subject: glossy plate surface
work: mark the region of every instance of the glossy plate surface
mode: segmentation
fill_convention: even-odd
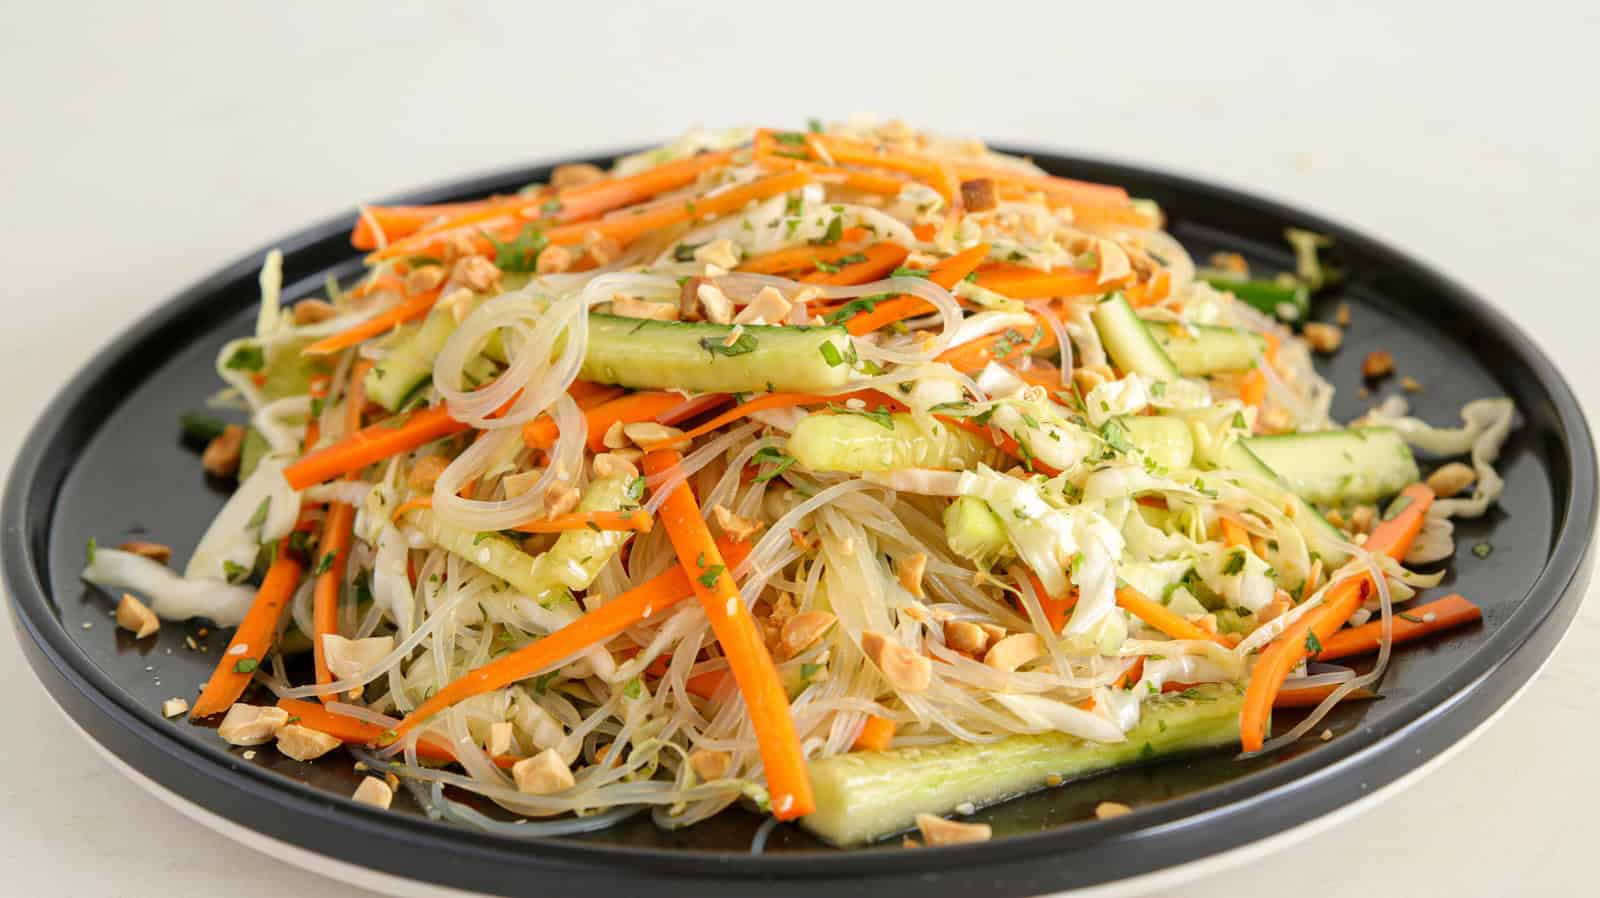
[[[1339,390],[1334,417],[1348,420],[1400,385],[1391,377],[1368,398],[1358,396],[1360,359],[1369,349],[1387,349],[1425,389],[1409,398],[1419,416],[1453,425],[1464,401],[1507,394],[1519,404],[1518,423],[1499,466],[1508,486],[1487,518],[1457,527],[1459,551],[1440,590],[1459,590],[1484,606],[1485,622],[1400,651],[1382,683],[1383,700],[1343,708],[1328,721],[1335,735],[1247,762],[1214,755],[1134,769],[1030,796],[977,814],[995,827],[996,840],[982,845],[906,852],[896,844],[849,852],[829,850],[791,826],[776,828],[763,857],[747,853],[757,818],[736,810],[688,830],[662,833],[642,817],[601,834],[528,842],[430,822],[411,805],[383,814],[345,800],[359,779],[342,753],[308,766],[263,749],[250,762],[206,728],[161,719],[158,706],[169,696],[193,697],[227,638],[196,625],[166,625],[156,639],[136,642],[110,620],[111,600],[78,579],[89,537],[109,546],[140,535],[188,550],[225,498],[178,440],[178,415],[198,408],[218,386],[211,364],[221,345],[252,327],[259,250],[167,302],[104,351],[68,385],[26,442],[6,489],[0,550],[17,628],[32,665],[57,702],[81,727],[133,769],[189,802],[265,836],[391,875],[475,892],[529,896],[648,886],[654,895],[813,895],[820,884],[840,898],[908,887],[930,894],[1028,895],[1107,883],[1217,854],[1330,812],[1402,776],[1485,721],[1540,667],[1574,616],[1587,580],[1596,509],[1595,452],[1576,400],[1538,348],[1482,300],[1404,255],[1330,222],[1225,188],[1117,164],[1040,154],[1034,158],[1052,172],[1113,183],[1161,203],[1172,231],[1199,261],[1218,249],[1240,252],[1261,272],[1291,268],[1282,228],[1307,227],[1335,237],[1331,258],[1347,279],[1316,302],[1312,317],[1329,320],[1338,302],[1349,302],[1354,318],[1343,348],[1323,369]],[[327,276],[348,280],[361,271],[345,215],[273,243],[284,250],[287,300],[318,294]],[[539,165],[424,191],[402,200],[430,202],[508,191],[548,175]],[[1110,821],[1094,821],[1092,807],[1107,798],[1134,805],[1135,813]],[[1493,547],[1484,559],[1468,550],[1481,542]]]

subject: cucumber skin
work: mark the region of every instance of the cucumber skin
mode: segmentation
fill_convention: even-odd
[[[368,371],[363,385],[368,397],[390,412],[395,412],[405,400],[413,394],[418,385],[431,378],[435,359],[457,327],[454,315],[447,309],[434,309],[420,326],[400,341],[385,358]]]
[[[973,434],[932,419],[919,419],[905,412],[890,415],[893,428],[887,428],[867,417],[845,413],[807,415],[799,423],[787,441],[787,452],[809,470],[849,472],[885,471],[914,467],[966,470],[983,463],[997,468],[1003,464],[1003,456],[991,443]]]
[[[1238,329],[1208,326],[1191,326],[1161,322],[1146,321],[1146,328],[1184,376],[1202,376],[1220,372],[1245,371],[1255,366],[1258,356],[1266,350],[1266,340],[1259,335]]]
[[[1415,459],[1406,443],[1392,428],[1375,427],[1345,430],[1262,436],[1245,439],[1245,445],[1280,476],[1290,487],[1310,502],[1320,505],[1370,504],[1398,493],[1404,487],[1421,479]]]
[[[593,312],[589,317],[589,343],[580,375],[585,380],[637,389],[674,389],[689,392],[826,392],[843,386],[851,375],[852,348],[843,327],[811,327],[743,326],[742,333],[758,341],[755,350],[730,357],[710,351],[701,344],[702,339],[721,343],[733,329],[722,325],[623,318]],[[840,364],[830,365],[823,355],[822,345],[831,344]]]
[[[856,846],[909,830],[919,813],[946,815],[966,801],[981,808],[1046,787],[1047,778],[1080,779],[1115,768],[1156,759],[1238,745],[1243,689],[1232,684],[1214,684],[1150,700],[1142,710],[1140,721],[1123,742],[1104,746],[1059,733],[1014,736],[989,744],[954,742],[941,745],[844,754],[812,761],[808,767],[819,810],[799,821],[808,831],[837,846]]]
[[[1203,279],[1214,288],[1231,294],[1241,301],[1268,315],[1287,321],[1304,321],[1309,315],[1309,292],[1304,285],[1284,286],[1268,281],[1207,277]],[[1294,315],[1282,316],[1280,307],[1286,305],[1294,309]]]
[[[1121,293],[1114,293],[1099,302],[1091,312],[1091,318],[1111,359],[1118,369],[1125,373],[1135,373],[1161,380],[1172,380],[1182,375]]]
[[[1323,558],[1327,564],[1337,565],[1349,559],[1349,554],[1338,545],[1347,540],[1347,536],[1329,523],[1314,506],[1293,490],[1285,480],[1250,450],[1244,440],[1230,443],[1222,452],[1219,467],[1228,470],[1264,477],[1282,486],[1294,502],[1294,521],[1307,542],[1309,549]]]

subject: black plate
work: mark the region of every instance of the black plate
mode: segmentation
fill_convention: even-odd
[[[248,761],[206,729],[159,717],[163,698],[194,695],[226,640],[215,632],[186,649],[196,627],[167,625],[157,640],[135,642],[112,626],[109,601],[78,580],[88,538],[112,545],[138,533],[181,547],[192,546],[225,495],[205,483],[194,455],[178,446],[177,419],[218,387],[211,363],[224,340],[249,332],[262,252],[252,253],[161,306],[74,377],[24,443],[4,500],[4,576],[30,662],[57,702],[97,740],[145,776],[190,802],[266,836],[392,875],[492,894],[539,895],[650,888],[655,895],[813,895],[822,883],[837,898],[915,889],[925,894],[1024,895],[1106,883],[1218,854],[1323,815],[1393,781],[1481,724],[1538,670],[1568,626],[1581,600],[1596,512],[1595,452],[1577,401],[1539,349],[1485,302],[1416,261],[1350,230],[1275,203],[1192,180],[1116,164],[1041,154],[1037,160],[1051,171],[1120,185],[1161,202],[1176,234],[1200,260],[1216,249],[1236,250],[1267,271],[1292,264],[1280,237],[1287,224],[1334,235],[1333,259],[1349,278],[1314,309],[1325,320],[1339,300],[1352,304],[1355,324],[1325,372],[1340,389],[1336,416],[1351,418],[1375,400],[1357,396],[1359,359],[1370,348],[1388,349],[1425,388],[1412,402],[1428,419],[1452,424],[1463,401],[1507,394],[1519,404],[1519,423],[1499,464],[1508,485],[1497,510],[1457,529],[1461,547],[1446,583],[1483,604],[1485,622],[1398,653],[1378,701],[1344,709],[1329,722],[1337,738],[1307,743],[1249,763],[1215,756],[1146,767],[1035,795],[982,813],[998,836],[988,844],[911,852],[892,845],[849,852],[827,850],[791,826],[776,829],[764,857],[747,854],[756,818],[736,811],[683,832],[661,833],[642,821],[594,836],[524,842],[431,822],[410,809],[383,813],[346,801],[357,779],[347,758],[300,765],[265,749]],[[326,276],[354,277],[361,263],[346,241],[349,213],[272,244],[284,249],[287,298],[318,293]],[[428,190],[399,201],[433,202],[505,191],[548,176],[538,165]],[[1108,797],[1136,806],[1129,816],[1096,822],[1091,808]],[[1483,540],[1495,547],[1486,559],[1466,550]]]

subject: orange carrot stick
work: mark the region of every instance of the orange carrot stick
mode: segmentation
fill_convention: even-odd
[[[1034,594],[1039,601],[1046,618],[1053,632],[1059,633],[1079,598],[1077,590],[1070,587],[1063,596],[1053,596],[1047,593],[1042,583],[1032,571],[1028,569],[1027,574],[1030,581]]]
[[[1035,299],[1082,296],[1103,294],[1115,289],[1126,280],[1121,279],[1100,283],[1097,271],[1066,268],[1046,272],[1008,264],[991,266],[980,269],[976,279],[978,285],[1015,299]]]
[[[358,249],[368,250],[377,249],[379,229],[387,242],[393,242],[434,225],[464,214],[490,208],[503,207],[514,201],[529,202],[527,197],[491,197],[483,200],[418,206],[366,206],[361,209],[351,235],[351,245]]]
[[[770,170],[798,170],[811,172],[819,183],[847,187],[867,193],[889,196],[898,195],[912,180],[901,176],[883,172],[852,169],[774,155],[758,155],[757,163]]]
[[[345,330],[308,345],[301,351],[306,354],[319,355],[333,353],[358,344],[372,337],[377,336],[399,325],[426,315],[438,300],[440,294],[439,287],[407,298],[395,305]]]
[[[860,732],[851,747],[851,751],[884,751],[890,747],[895,729],[893,721],[874,715],[869,715],[864,723]]]
[[[679,565],[614,598],[553,633],[470,672],[446,685],[403,719],[395,728],[396,735],[402,736],[439,711],[472,697],[496,690],[539,674],[594,645],[600,644],[656,612],[664,611],[693,595],[687,574]],[[749,547],[746,543],[723,542],[728,559],[742,560]]]
[[[870,311],[856,315],[846,322],[847,329],[854,335],[860,336],[895,322],[934,311],[933,305],[918,297],[902,295],[879,304]],[[929,272],[928,279],[947,290],[953,289],[960,281],[977,268],[988,255],[991,247],[987,244],[979,244],[939,261]]]
[[[1267,378],[1259,365],[1250,369],[1240,380],[1238,389],[1240,401],[1249,406],[1259,406],[1265,401],[1267,394]]]
[[[723,668],[689,676],[685,681],[685,692],[708,700],[714,698],[728,676],[728,670]],[[646,673],[658,678],[664,677],[668,671],[668,659],[664,656],[659,656],[645,669]]]
[[[385,731],[380,726],[330,711],[318,703],[289,699],[280,699],[276,705],[289,713],[291,722],[331,736],[347,744],[371,746],[385,740]],[[447,745],[428,737],[418,740],[417,753],[422,760],[447,763],[456,760],[454,753]],[[522,759],[514,756],[493,756],[492,761],[501,769],[509,769]]]
[[[1264,743],[1271,709],[1277,694],[1291,671],[1309,654],[1317,650],[1344,625],[1374,587],[1369,573],[1364,572],[1340,581],[1329,588],[1320,606],[1305,614],[1289,627],[1262,652],[1252,672],[1241,713],[1241,742],[1246,752],[1258,751]],[[1425,485],[1414,484],[1407,487],[1395,501],[1400,510],[1374,528],[1363,547],[1374,554],[1385,554],[1397,560],[1403,557],[1420,531],[1425,513],[1435,496]]]
[[[867,257],[862,261],[844,265],[836,272],[815,271],[802,276],[800,280],[807,283],[834,286],[849,286],[867,283],[886,277],[902,263],[910,252],[906,248],[896,243],[884,241],[871,246],[862,252]]]
[[[738,591],[687,483],[681,483],[673,488],[658,512],[686,576],[710,622],[744,700],[760,748],[773,815],[782,820],[791,820],[816,810],[805,759],[790,712],[789,700],[761,633]],[[644,456],[645,473],[656,477],[680,463],[681,455],[674,451],[655,451]]]
[[[1219,521],[1224,543],[1229,548],[1250,546],[1249,532],[1240,522],[1228,517],[1219,517]]]
[[[1392,620],[1391,636],[1394,644],[1410,642],[1438,632],[1481,620],[1482,610],[1469,600],[1458,594],[1452,595],[1396,613]],[[1327,661],[1378,651],[1381,639],[1381,620],[1374,620],[1361,626],[1337,630],[1322,643],[1322,650],[1315,655],[1316,660]]]
[[[556,533],[587,529],[602,531],[633,531],[647,533],[653,529],[653,520],[648,513],[641,510],[627,511],[608,511],[574,512],[528,522],[514,526],[513,530],[524,533]]]
[[[984,336],[941,353],[938,359],[965,373],[974,373],[983,369],[989,362],[1012,363],[1034,353],[1046,352],[1056,346],[1055,331],[1040,321],[1035,326],[1032,333],[1022,332],[1009,328],[1001,332]]]
[[[364,468],[368,465],[401,453],[413,450],[435,440],[467,430],[469,426],[451,417],[446,406],[440,405],[389,418],[347,435],[335,443],[309,453],[284,469],[284,476],[293,488],[300,490]]]
[[[305,568],[303,559],[287,538],[280,541],[275,557],[253,601],[192,709],[190,718],[198,720],[223,713],[241,696],[272,643],[280,617],[289,604]]]
[[[860,228],[844,229],[837,244],[826,246],[806,245],[781,249],[745,260],[735,269],[742,272],[762,274],[778,274],[794,271],[810,272],[817,269],[817,263],[833,263],[862,251],[859,241],[867,236],[867,232]]]
[[[659,391],[647,391],[626,394],[595,406],[585,412],[587,431],[587,445],[590,451],[599,452],[605,449],[603,440],[606,433],[615,422],[638,423],[652,420],[662,413],[683,404],[684,398],[681,394]],[[542,417],[526,425],[523,432],[524,441],[532,448],[547,449],[554,444],[559,432],[552,418]]]
[[[1174,639],[1191,640],[1208,640],[1226,644],[1219,634],[1210,633],[1164,606],[1130,587],[1123,586],[1116,589],[1116,600],[1118,605],[1154,628]]]
[[[828,395],[801,393],[771,393],[754,398],[688,431],[680,439],[645,447],[650,450],[672,446],[684,441],[691,441],[759,411],[807,405],[821,405],[829,403],[843,403],[853,398],[860,398],[866,401],[880,401],[883,397],[876,390],[863,390],[844,394]]]
[[[326,660],[323,636],[338,632],[338,601],[353,539],[354,506],[344,502],[330,502],[314,567],[316,574],[313,596],[312,617],[313,631],[311,635],[316,682],[323,685],[334,681]],[[365,405],[364,380],[372,362],[361,360],[351,366],[345,414],[345,432],[353,433],[359,430]],[[323,697],[325,701],[332,700],[332,695]]]

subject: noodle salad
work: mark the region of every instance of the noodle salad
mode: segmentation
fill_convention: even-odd
[[[1338,352],[1349,312],[1310,322],[1310,297],[1332,279],[1319,235],[1291,230],[1297,272],[1256,278],[1238,255],[1196,261],[1162,227],[1162,210],[1115,187],[1049,175],[1026,160],[891,124],[812,124],[804,130],[699,131],[611,166],[565,165],[513,195],[428,206],[362,208],[351,238],[369,262],[360,282],[284,305],[280,254],[265,258],[255,332],[226,344],[216,363],[226,389],[183,424],[209,473],[238,484],[180,570],[157,542],[91,547],[84,578],[122,596],[116,620],[143,639],[167,621],[201,617],[234,631],[196,700],[171,699],[163,713],[212,724],[231,745],[267,745],[303,762],[345,747],[367,775],[354,797],[384,808],[402,786],[429,815],[495,831],[536,837],[599,829],[644,812],[663,828],[688,827],[736,804],[848,847],[915,830],[926,845],[988,839],[988,826],[959,819],[986,805],[1132,763],[1208,749],[1268,752],[1312,733],[1337,703],[1371,698],[1396,645],[1480,618],[1465,597],[1419,598],[1444,575],[1411,569],[1453,556],[1452,518],[1482,515],[1503,487],[1493,466],[1516,413],[1506,398],[1468,403],[1459,426],[1431,426],[1393,397],[1346,426],[1329,419],[1333,388],[1313,370],[1312,354]],[[1396,375],[1394,359],[1375,351],[1362,364],[1370,384]],[[1299,722],[1273,733],[1271,712],[1286,707]],[[1425,478],[1412,449],[1437,465]]]

